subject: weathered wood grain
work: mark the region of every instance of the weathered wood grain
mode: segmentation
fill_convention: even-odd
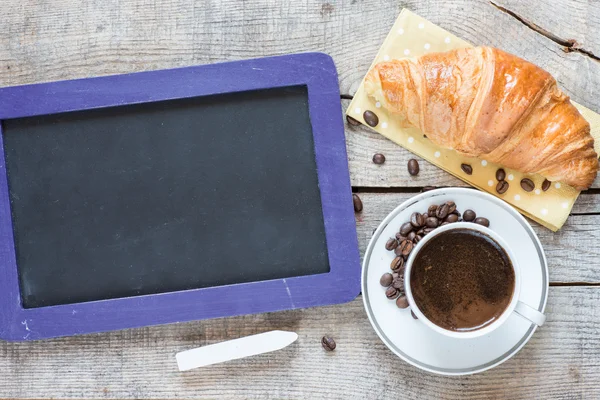
[[[129,1],[81,2],[58,0],[51,3],[8,0],[0,3],[0,86],[173,67],[302,51],[323,51],[333,55],[340,74],[340,85],[343,93],[352,93],[357,87],[388,31],[402,8],[410,9],[471,43],[497,46],[538,64],[555,75],[565,91],[578,101],[596,111],[600,110],[600,99],[594,92],[600,85],[600,63],[577,53],[565,53],[558,44],[532,30],[496,8],[488,0],[431,0],[425,1],[361,0],[283,2],[268,0],[233,2],[218,0],[203,1],[173,0],[161,2],[146,0]],[[600,20],[593,14],[586,22],[586,37],[599,37]],[[556,12],[552,21],[562,18],[560,27],[570,24],[569,15]],[[556,9],[547,4],[548,14]],[[571,2],[562,0],[561,5]]]
[[[600,215],[571,215],[560,231],[555,233],[532,221],[531,223],[540,239],[548,259],[550,278],[550,282],[581,282],[600,283],[600,277],[600,219]],[[363,254],[374,231],[385,216],[404,201],[415,194],[403,193],[358,193],[364,205],[363,211],[357,215],[357,230],[361,254]],[[599,196],[591,195],[592,201],[583,201],[575,207],[575,213],[579,210],[598,209],[597,199]]]
[[[553,399],[598,398],[600,387],[597,382],[600,352],[600,287],[552,287],[547,310],[548,320],[519,354],[499,367],[479,375],[464,377],[441,377],[420,371],[398,359],[384,346],[370,326],[360,298],[343,305],[148,328],[30,343],[0,343],[0,398],[30,398],[78,399],[83,398],[117,398],[121,399],[162,398],[180,399],[203,398],[250,399],[259,398],[352,399]],[[298,341],[287,348],[273,353],[183,373],[177,371],[174,354],[178,351],[206,344],[262,332],[272,329],[292,330],[299,334]],[[337,340],[337,349],[330,353],[321,349],[320,338],[327,333]]]

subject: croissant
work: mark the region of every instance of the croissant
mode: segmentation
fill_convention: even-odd
[[[417,127],[434,143],[440,146],[453,149],[467,156],[479,157],[525,173],[538,173],[552,181],[561,181],[580,190],[589,188],[594,180],[598,170],[598,156],[594,150],[594,140],[590,133],[590,126],[557,85],[556,80],[547,72],[533,64],[497,49],[488,47],[475,47],[425,55],[415,59],[394,60],[376,64],[365,79],[365,91],[387,110],[397,115],[405,125]]]

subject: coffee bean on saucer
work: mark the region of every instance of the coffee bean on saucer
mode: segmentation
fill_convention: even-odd
[[[486,227],[489,227],[490,223],[488,219],[483,217],[478,217],[473,221],[476,223]]]
[[[423,215],[417,212],[415,212],[411,215],[410,220],[410,222],[413,227],[415,228],[419,228],[423,226],[424,224],[424,222]]]
[[[395,234],[395,238],[397,239],[399,243],[403,241],[404,240],[406,240],[406,236],[403,235],[399,232]]]
[[[437,208],[436,212],[436,216],[437,218],[442,220],[450,213],[450,209],[448,205],[449,204],[444,203]]]
[[[417,320],[418,318],[412,310],[411,311],[411,315],[413,318],[413,319]]]
[[[405,236],[409,234],[408,233],[412,231],[414,227],[413,226],[410,222],[407,222],[403,224],[400,229],[400,233]]]
[[[454,214],[449,214],[444,221],[444,222],[451,223],[457,222],[459,218],[458,215]]]
[[[385,250],[391,251],[398,247],[399,243],[396,238],[390,238],[386,243],[385,248],[387,249]]]
[[[365,121],[369,126],[374,127],[378,125],[379,121],[379,119],[377,115],[373,112],[369,110],[367,110],[363,113],[363,117]]]
[[[402,256],[406,259],[412,250],[414,246],[413,242],[408,240],[406,240],[402,242],[398,248],[399,248]]]
[[[357,194],[353,194],[352,196],[353,198],[353,204],[355,212],[361,212],[363,209],[363,205],[361,200]]]
[[[416,235],[413,241],[415,244],[415,245],[422,240],[422,236],[418,235]]]
[[[496,179],[499,181],[504,181],[506,176],[505,170],[501,168],[496,171]]]
[[[395,272],[402,273],[404,272],[404,264],[405,262],[403,257],[402,256],[398,256],[393,259],[390,266],[390,269]]]
[[[430,227],[423,229],[423,236],[425,236],[433,231],[436,228],[428,228]]]
[[[321,343],[323,348],[328,351],[332,351],[335,350],[336,346],[336,343],[334,339],[330,337],[326,336],[323,336]]]
[[[432,186],[426,186],[422,187],[420,191],[423,192],[425,192],[436,189],[436,187]]]
[[[384,163],[385,163],[385,157],[384,155],[380,153],[375,153],[372,159],[372,160],[374,164],[380,165]]]
[[[406,296],[404,294],[396,299],[396,304],[399,308],[404,309],[408,308],[409,304]]]
[[[413,231],[409,233],[407,237],[407,240],[413,241],[416,236],[416,233]]]
[[[418,175],[420,169],[419,166],[418,161],[415,159],[410,159],[408,162],[407,166],[409,174],[412,176],[414,176]]]
[[[535,185],[533,181],[532,180],[528,178],[525,178],[521,180],[520,184],[523,190],[527,191],[525,192],[530,192],[534,190],[535,189]]]
[[[394,254],[399,257],[403,256],[402,255],[402,251],[401,244],[399,246],[394,249]],[[405,240],[400,243],[404,243],[406,240],[405,238]]]
[[[436,204],[429,206],[428,210],[427,212],[429,216],[435,216],[436,211],[438,207],[438,205],[434,205]]]
[[[468,209],[463,213],[463,220],[467,222],[469,222],[474,221],[476,217],[476,213],[472,210]]]
[[[395,274],[398,275],[397,277],[393,278],[392,285],[392,286],[400,291],[402,291],[404,287],[404,279],[403,275],[401,275]]]
[[[360,124],[360,122],[352,117],[348,115],[347,114],[346,119],[348,124],[352,126],[359,126]]]
[[[502,194],[503,194],[507,191],[509,187],[509,183],[503,180],[501,181],[499,181],[496,187],[496,189],[497,193]]]
[[[425,222],[426,226],[430,228],[435,228],[439,225],[439,221],[438,218],[434,217],[428,217]]]
[[[468,175],[472,175],[473,170],[471,165],[462,163],[464,164],[461,164],[461,168],[463,172],[464,172]]]
[[[385,294],[388,299],[395,299],[398,295],[399,294],[397,289],[391,286],[387,288]]]
[[[424,228],[422,228],[417,231],[417,236],[424,236]]]
[[[545,179],[543,183],[542,184],[542,189],[543,191],[547,191],[550,187],[551,185],[551,181],[550,181],[546,179]]]
[[[380,281],[381,286],[385,287],[389,287],[392,283],[393,279],[393,277],[391,273],[385,273],[381,276]]]
[[[454,213],[455,210],[456,212],[456,204],[452,201],[447,201],[446,203],[448,206],[448,214],[450,214]]]

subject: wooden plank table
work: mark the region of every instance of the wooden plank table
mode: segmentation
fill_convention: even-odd
[[[0,398],[236,398],[420,398],[458,398],[462,399],[519,398],[567,399],[600,398],[600,251],[600,179],[579,199],[565,226],[556,234],[533,223],[549,258],[551,286],[547,310],[548,322],[518,355],[491,371],[468,377],[442,377],[425,373],[406,364],[388,351],[369,325],[360,298],[344,305],[147,328],[30,343],[0,343]],[[519,1],[515,0],[474,1],[460,0],[306,0],[301,2],[272,0],[131,0],[51,1],[5,0],[0,3],[0,86],[149,70],[304,51],[323,51],[333,56],[338,69],[342,96],[340,112],[347,104],[397,15],[404,6],[472,43],[496,46],[528,59],[550,71],[573,100],[600,112],[600,3],[596,0]],[[405,170],[410,153],[365,128],[346,127],[352,183],[364,202],[364,212],[357,216],[358,236],[362,252],[378,222],[395,206],[427,185],[440,186],[463,185],[460,181],[423,161],[419,177],[410,177]],[[300,335],[298,342],[282,351],[184,374],[177,373],[173,355],[180,350],[272,329],[289,329]],[[339,345],[335,352],[325,353],[319,342],[324,333],[333,336]],[[378,151],[386,155],[386,163],[378,167],[370,159]]]

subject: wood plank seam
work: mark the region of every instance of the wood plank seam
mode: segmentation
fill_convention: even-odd
[[[595,55],[591,50],[588,50],[583,47],[574,39],[564,39],[544,28],[532,22],[512,11],[491,1],[490,4],[502,12],[504,12],[532,30],[542,35],[563,47],[564,52],[576,52],[595,60],[600,60],[600,56]]]

